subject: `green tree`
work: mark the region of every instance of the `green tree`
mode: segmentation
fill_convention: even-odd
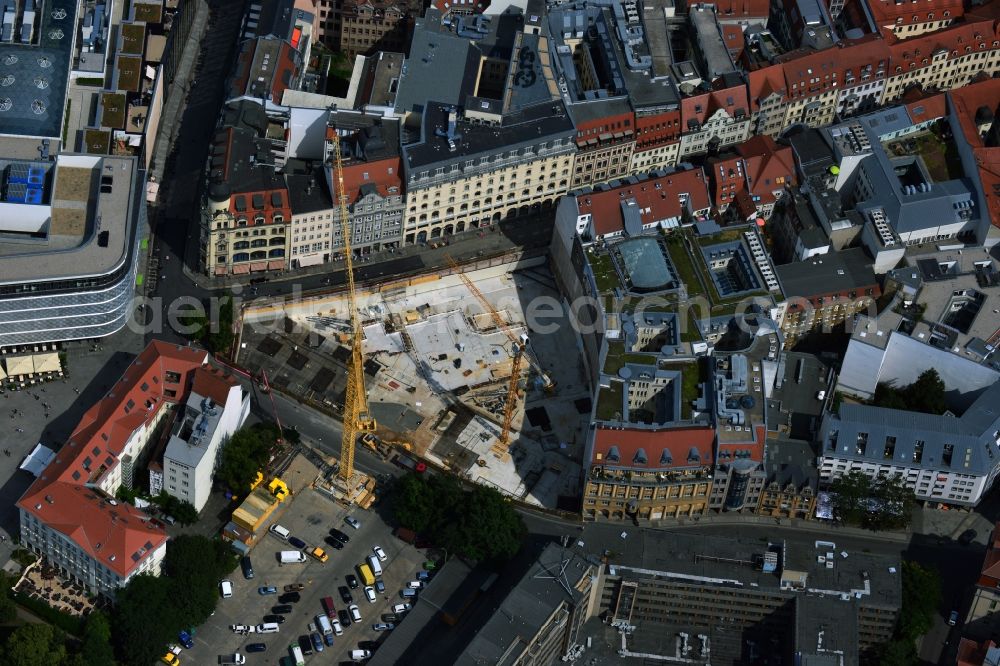
[[[945,397],[945,384],[935,369],[930,368],[919,375],[917,380],[906,388],[907,401],[911,410],[931,414],[943,414],[947,409]]]
[[[0,654],[2,663],[9,666],[49,666],[61,664],[67,656],[63,634],[48,624],[24,624],[17,628],[7,639]]]
[[[115,647],[120,661],[126,664],[151,664],[162,656],[165,645],[176,640],[177,632],[186,625],[184,610],[176,604],[174,598],[175,586],[169,578],[141,575],[132,579],[127,586],[116,594],[116,603],[112,623]]]
[[[866,514],[866,525],[876,529],[898,529],[906,527],[909,523],[915,502],[914,492],[908,487],[900,476],[881,476],[872,481],[872,493],[878,504],[880,510]]]
[[[464,491],[457,478],[447,475],[424,476],[410,473],[398,482],[394,499],[395,515],[400,524],[425,536],[452,553],[479,560],[511,558],[519,549],[526,532],[522,519],[496,490],[476,485],[471,491]]]
[[[234,339],[233,327],[234,323],[234,303],[231,296],[222,296],[219,301],[217,318],[211,321],[208,331],[204,338],[209,349],[214,353],[220,355],[225,355],[230,352]]]
[[[272,423],[262,423],[242,428],[231,436],[223,446],[215,476],[216,482],[238,494],[248,491],[258,471],[265,468],[270,458],[271,452],[279,437],[278,428]]]
[[[868,511],[866,504],[871,497],[871,483],[869,478],[863,473],[859,471],[852,471],[835,479],[830,486],[832,504],[835,518],[842,522],[850,524],[862,524]]]
[[[912,641],[929,630],[942,599],[942,584],[939,572],[912,561],[907,560],[902,563],[902,610],[898,627],[898,637]]]
[[[17,618],[17,606],[7,593],[2,593],[0,596],[0,624],[10,624]]]
[[[80,653],[84,663],[90,666],[114,666],[115,662],[111,639],[111,631],[108,618],[103,612],[93,611],[87,617],[84,628]]]

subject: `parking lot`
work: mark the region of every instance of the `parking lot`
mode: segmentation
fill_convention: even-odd
[[[376,603],[369,603],[361,586],[351,592],[364,621],[344,627],[344,635],[336,637],[333,646],[305,658],[307,663],[350,663],[350,650],[362,647],[372,649],[382,634],[373,630],[372,623],[382,622],[381,615],[392,612],[391,606],[402,602],[399,592],[421,567],[425,557],[421,552],[392,535],[392,530],[375,512],[349,511],[314,490],[304,490],[296,495],[276,520],[311,547],[317,544],[330,554],[326,564],[309,557],[304,564],[278,564],[277,552],[295,548],[270,533],[261,539],[251,553],[255,578],[246,581],[238,568],[232,575],[233,597],[219,600],[215,614],[196,631],[194,648],[180,654],[182,664],[216,664],[219,655],[239,652],[247,657],[247,664],[279,664],[283,656],[289,655],[288,644],[310,633],[309,626],[323,609],[320,600],[327,595],[333,599],[337,610],[346,609],[337,588],[346,585],[345,577],[349,574],[357,575],[355,567],[371,554],[373,545],[381,546],[389,558],[382,563],[385,594],[376,596]],[[229,627],[235,624],[257,625],[270,613],[272,607],[282,602],[283,586],[299,582],[306,585],[278,633],[237,635]],[[323,540],[334,526],[351,538],[342,550],[331,549]],[[247,654],[245,646],[251,643],[266,643],[267,651]],[[349,514],[361,521],[360,530],[352,529],[342,521]],[[278,594],[263,596],[257,593],[260,586],[275,586]]]

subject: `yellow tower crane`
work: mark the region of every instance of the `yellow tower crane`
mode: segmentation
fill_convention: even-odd
[[[493,452],[503,454],[508,454],[510,436],[513,419],[517,404],[517,398],[521,367],[526,357],[543,380],[545,390],[552,391],[556,385],[532,357],[528,347],[528,338],[526,334],[517,335],[476,286],[462,271],[459,265],[450,255],[446,255],[446,260],[461,280],[490,316],[498,329],[505,334],[511,343],[512,360],[511,373],[508,383],[500,435]]]
[[[351,354],[348,365],[346,392],[343,413],[343,434],[340,466],[338,477],[349,494],[353,483],[355,446],[360,435],[375,430],[376,424],[369,411],[364,380],[364,366],[361,323],[356,299],[351,239],[352,232],[343,172],[343,163],[339,137],[335,130],[332,141],[335,159],[336,197],[338,201],[344,249],[348,304],[351,332]]]

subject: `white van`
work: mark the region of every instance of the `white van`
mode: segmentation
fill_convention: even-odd
[[[233,596],[233,587],[231,581],[227,580],[222,580],[220,583],[220,593],[222,598],[229,598]]]
[[[304,666],[305,662],[303,654],[301,649],[298,643],[293,643],[289,645],[289,650],[296,666]]]
[[[412,599],[416,598],[417,594],[416,590],[411,588],[407,588],[400,591],[400,597],[404,599]]]
[[[370,650],[362,649],[353,649],[350,653],[350,657],[353,661],[357,662],[369,659],[372,654]]]
[[[373,573],[376,577],[380,577],[383,572],[379,559],[374,555],[368,555],[366,560]]]
[[[407,583],[407,588],[411,589],[416,590],[422,589],[423,585],[422,581],[416,580],[412,580]]]
[[[287,541],[290,535],[290,531],[279,524],[274,524],[268,529],[271,533],[284,541]]]
[[[256,633],[279,633],[279,624],[275,622],[270,622],[256,625]]]
[[[297,551],[280,551],[279,556],[279,560],[282,564],[291,563],[302,563],[306,562],[306,557],[304,553]]]

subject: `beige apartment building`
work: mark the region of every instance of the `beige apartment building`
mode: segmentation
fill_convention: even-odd
[[[568,191],[575,148],[573,126],[561,103],[536,106],[505,116],[503,127],[499,123],[500,117],[449,108],[432,103],[423,115],[423,141],[403,146],[407,207],[403,231],[406,244],[434,239],[550,207]]]

